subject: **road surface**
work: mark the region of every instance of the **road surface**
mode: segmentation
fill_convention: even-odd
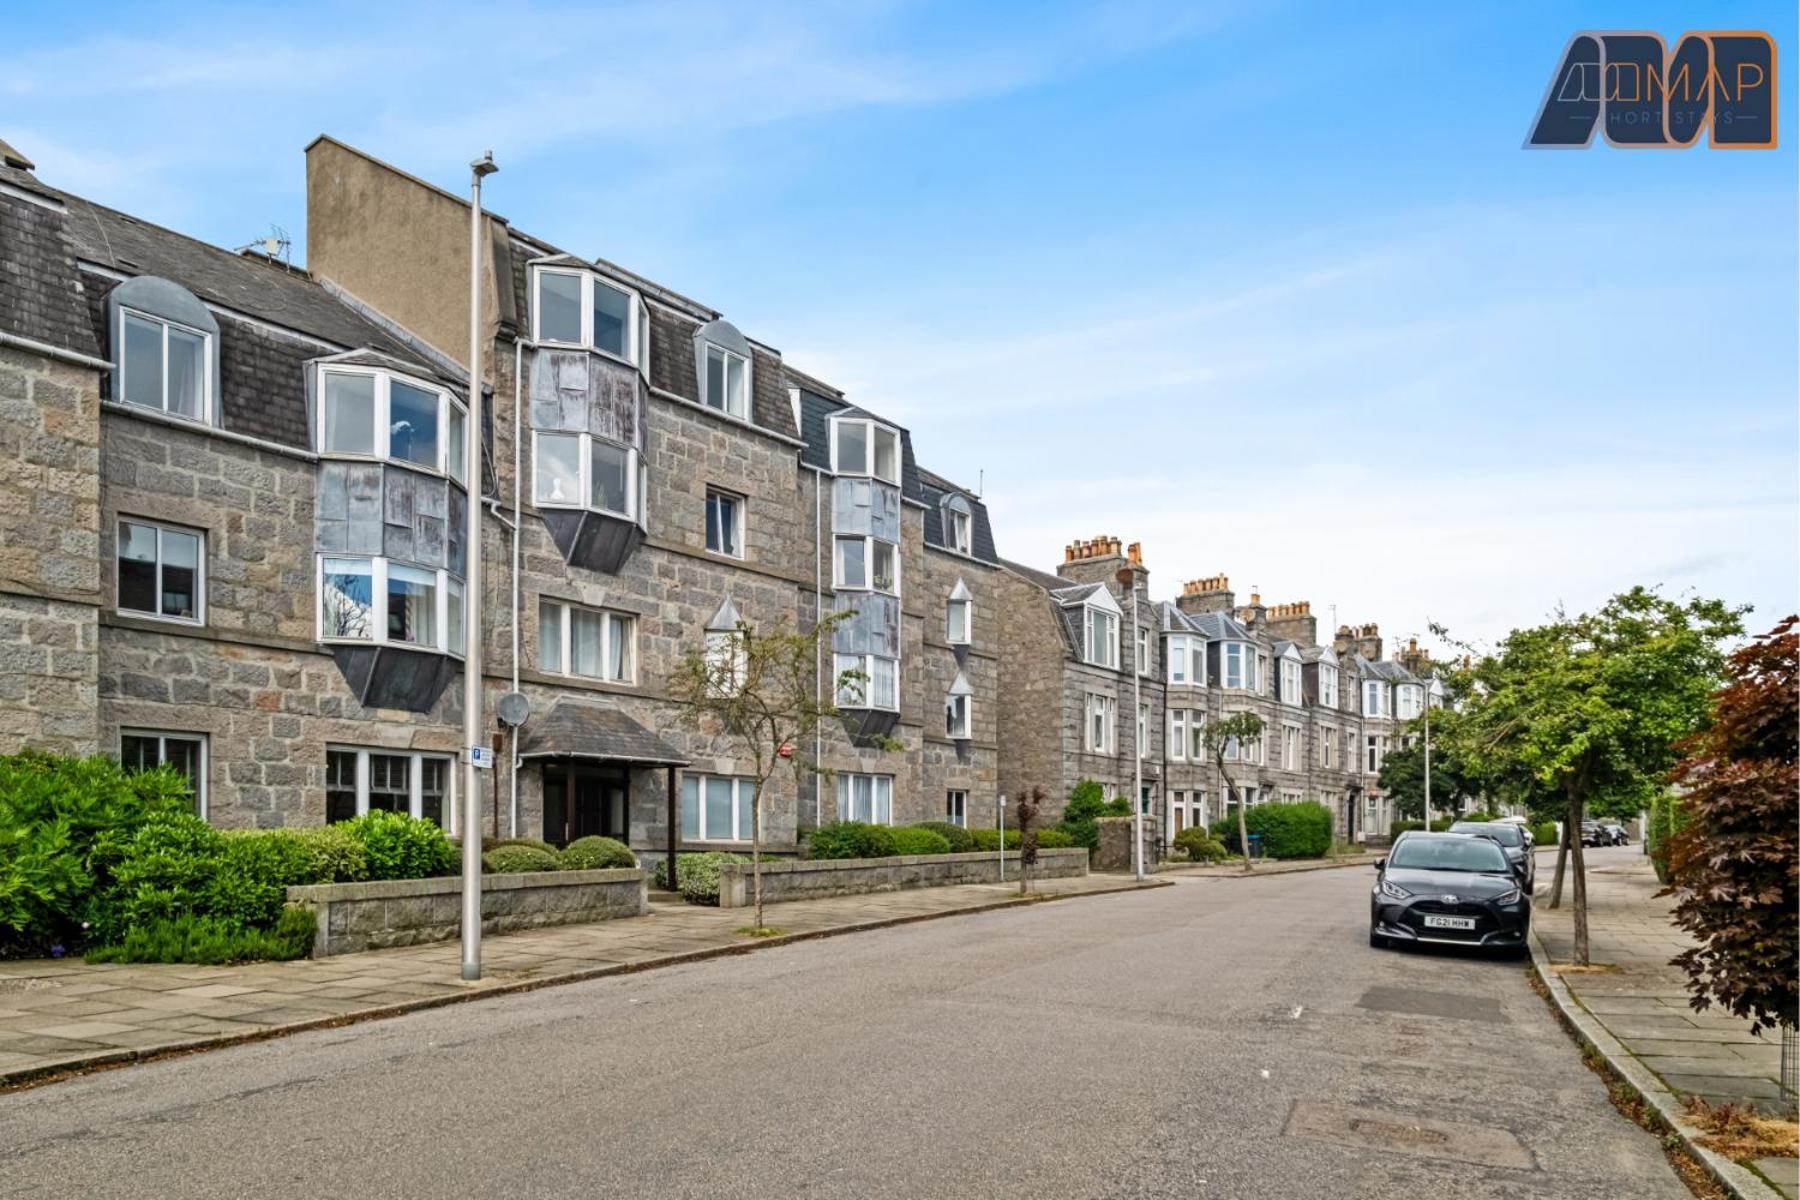
[[[1366,946],[1368,869],[1342,869],[1247,880],[1188,880],[1163,889],[918,924],[487,1001],[112,1071],[0,1097],[0,1195],[54,1197],[831,1197],[1520,1197],[1687,1198],[1652,1137],[1619,1117],[1516,963]]]

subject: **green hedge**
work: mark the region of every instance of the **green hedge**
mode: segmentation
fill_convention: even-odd
[[[483,870],[487,873],[500,874],[554,872],[562,869],[562,863],[554,852],[545,851],[533,846],[513,844],[500,846],[482,855]]]
[[[1323,858],[1332,846],[1333,816],[1327,807],[1316,802],[1307,801],[1296,803],[1271,803],[1252,805],[1245,814],[1246,830],[1251,835],[1262,835],[1263,855],[1276,859]]]
[[[815,828],[806,835],[806,858],[818,860],[853,859],[891,857],[898,853],[893,828],[856,822],[837,822]]]
[[[572,841],[560,854],[561,867],[566,870],[591,870],[632,868],[637,866],[636,858],[628,847],[615,839],[592,835]]]
[[[897,855],[935,855],[951,853],[951,843],[944,835],[934,830],[914,826],[893,828],[891,834]]]
[[[931,821],[918,823],[910,828],[931,830],[943,836],[949,844],[952,853],[964,853],[976,849],[974,840],[967,828],[948,822]]]

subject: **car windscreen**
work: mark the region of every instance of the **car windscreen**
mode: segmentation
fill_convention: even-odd
[[[1436,839],[1404,838],[1394,848],[1388,860],[1389,868],[1501,873],[1510,870],[1506,858],[1498,845],[1484,838],[1465,837]]]
[[[1519,847],[1523,845],[1523,835],[1517,826],[1510,825],[1479,823],[1459,823],[1452,825],[1449,831],[1453,833],[1468,834],[1489,837],[1508,847]]]

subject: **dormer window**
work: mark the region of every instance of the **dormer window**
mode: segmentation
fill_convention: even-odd
[[[532,433],[535,475],[534,498],[539,507],[583,508],[635,520],[638,509],[638,458],[636,450],[591,434],[538,432]]]
[[[120,310],[122,324],[118,360],[117,396],[125,403],[200,422],[210,421],[213,338],[205,332],[131,310]]]
[[[460,483],[465,482],[466,418],[464,406],[446,390],[376,368],[322,367],[319,444],[321,454],[375,457],[444,473]]]
[[[1087,663],[1117,669],[1119,649],[1119,621],[1118,614],[1090,605],[1084,607],[1085,657]]]
[[[750,367],[746,357],[710,343],[706,347],[704,405],[741,419],[747,419]]]
[[[643,370],[648,366],[648,314],[639,294],[584,270],[543,267],[536,269],[533,310],[533,339],[539,343],[588,347],[629,362]]]
[[[899,436],[895,430],[868,420],[856,419],[839,419],[834,422],[833,447],[833,471],[841,475],[869,475],[892,484],[899,484]]]

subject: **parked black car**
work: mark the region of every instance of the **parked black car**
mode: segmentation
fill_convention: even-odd
[[[1395,943],[1444,943],[1506,950],[1518,956],[1526,951],[1531,906],[1529,897],[1499,844],[1488,838],[1452,833],[1411,833],[1395,844],[1388,856],[1375,864],[1379,875],[1371,899],[1370,945],[1381,949]]]
[[[1523,830],[1519,826],[1506,823],[1457,821],[1450,826],[1449,832],[1486,837],[1499,843],[1509,862],[1529,893],[1535,884],[1535,856]]]

